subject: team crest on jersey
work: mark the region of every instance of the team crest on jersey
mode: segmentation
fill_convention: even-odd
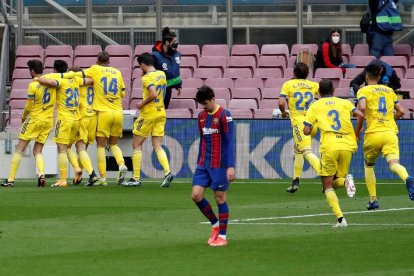
[[[213,123],[218,124],[219,123],[219,119],[218,118],[214,118],[213,121]]]
[[[180,62],[180,57],[176,56],[178,57],[175,57],[175,60],[177,64],[180,64],[181,60]]]
[[[165,62],[164,64],[163,62],[162,67],[164,71],[168,70],[168,66]]]

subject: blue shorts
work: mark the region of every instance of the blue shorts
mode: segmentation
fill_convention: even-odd
[[[227,169],[223,168],[206,168],[197,166],[194,176],[193,175],[192,185],[195,186],[209,187],[215,191],[226,191],[229,187],[229,183],[227,177]]]

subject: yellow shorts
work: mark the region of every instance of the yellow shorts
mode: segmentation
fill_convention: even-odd
[[[296,123],[292,123],[292,129],[296,147],[300,152],[306,149],[311,149],[311,146],[312,136],[306,136],[303,131],[304,127],[304,126],[303,122],[294,122]],[[316,134],[317,128],[316,127],[315,130],[316,128],[315,132]],[[314,133],[314,131],[311,132]]]
[[[80,124],[79,135],[80,135],[79,140],[81,140],[86,144],[93,144],[96,136],[96,129],[97,123],[96,116],[88,116],[90,117],[85,117],[80,120]]]
[[[70,144],[76,144],[76,142],[80,140],[80,132],[79,130],[80,126],[80,122],[79,120],[75,120],[71,131],[70,142]]]
[[[97,125],[96,136],[99,137],[103,137],[108,138],[111,136],[118,137],[122,137],[123,125],[123,110],[112,110],[110,111],[101,111],[97,112]]]
[[[39,143],[44,144],[46,141],[53,125],[53,121],[52,119],[43,121],[44,120],[38,120],[28,117],[24,122],[21,127],[21,132],[20,130],[19,138],[25,141],[29,141],[34,140]]]
[[[159,136],[163,137],[164,135],[165,126],[166,122],[166,117],[162,116],[163,117],[149,117],[139,116],[135,122],[134,123],[134,127],[133,134],[143,137],[148,137],[149,135],[154,136]]]
[[[364,157],[367,163],[375,163],[375,162],[381,152],[385,156],[390,154],[395,155],[399,160],[399,147],[398,138],[397,134],[393,131],[387,131],[385,132],[377,132],[369,133],[365,134],[364,139],[363,149],[364,153]]]
[[[339,150],[335,150],[337,151],[332,151],[321,153],[321,169],[318,174],[321,176],[335,176],[343,178],[348,174],[350,165],[352,158],[353,153],[351,151]]]
[[[78,122],[74,120],[65,120],[59,119],[56,121],[55,130],[55,135],[52,142],[56,143],[68,145],[70,144],[72,136],[72,131],[77,131],[75,122]]]

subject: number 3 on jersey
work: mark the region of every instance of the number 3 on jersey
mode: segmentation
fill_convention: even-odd
[[[336,131],[340,130],[341,128],[341,123],[339,119],[339,115],[338,111],[334,110],[330,110],[328,113],[328,116],[333,118],[332,119],[334,124],[332,125],[331,126],[332,129]]]
[[[103,77],[101,80],[101,81],[103,88],[104,94],[106,95],[109,93],[107,92],[114,94],[115,96],[118,92],[118,88],[117,79],[115,78],[111,78],[108,85],[108,79],[107,77]]]

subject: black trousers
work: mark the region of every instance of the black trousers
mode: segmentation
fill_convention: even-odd
[[[166,92],[164,98],[164,103],[165,109],[169,109],[168,108],[172,95],[172,91],[173,89],[177,89],[180,87],[176,85],[174,86],[170,86],[166,88]]]

